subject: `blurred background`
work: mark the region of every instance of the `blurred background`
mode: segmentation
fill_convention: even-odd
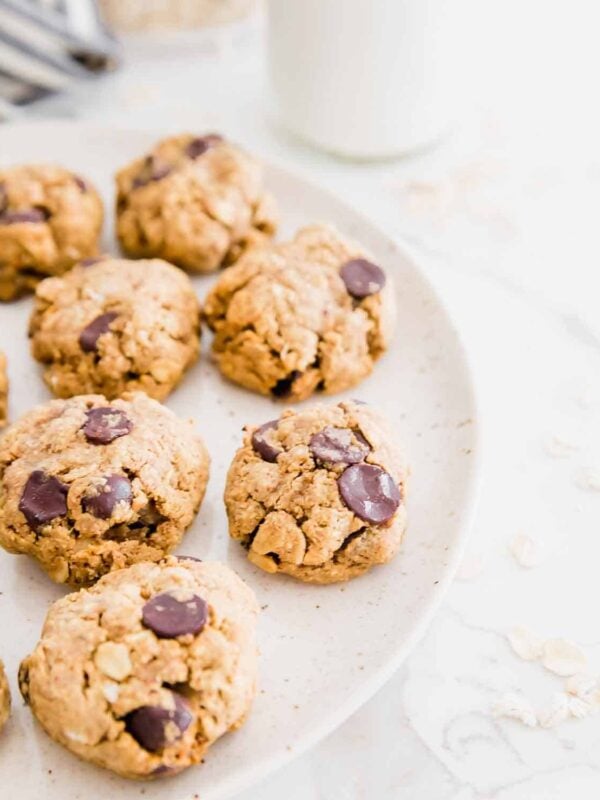
[[[588,800],[600,794],[600,739],[598,717],[571,721],[550,730],[531,730],[512,720],[493,719],[490,708],[498,694],[520,685],[543,703],[553,691],[511,653],[504,634],[512,625],[524,623],[547,636],[564,636],[583,644],[597,673],[600,669],[600,644],[594,610],[600,600],[598,584],[600,493],[579,480],[582,468],[600,468],[600,442],[591,434],[600,419],[600,359],[598,210],[600,206],[599,7],[593,0],[319,0],[145,0],[76,0],[35,4],[20,0],[0,0],[0,112],[5,120],[62,117],[167,131],[220,131],[258,153],[301,169],[372,217],[392,236],[410,243],[458,322],[472,357],[482,403],[487,454],[481,505],[464,566],[427,636],[392,681],[360,711],[319,746],[242,796],[244,800],[372,800]],[[506,551],[522,530],[543,554],[535,568],[522,568]],[[577,442],[569,457],[556,459],[544,444],[554,435]]]

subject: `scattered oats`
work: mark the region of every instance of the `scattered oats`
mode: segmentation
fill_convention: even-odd
[[[570,676],[565,683],[566,691],[573,696],[581,698],[585,698],[597,689],[598,681],[593,675],[581,671],[580,673]]]
[[[578,697],[571,697],[569,700],[569,711],[571,716],[577,719],[582,719],[597,710],[593,703]]]
[[[547,710],[541,711],[538,715],[538,722],[542,728],[551,728],[564,721],[568,718],[570,713],[569,706],[569,697],[563,692],[555,694],[552,702],[550,706]]]
[[[544,446],[545,452],[550,456],[556,458],[567,458],[573,453],[580,449],[580,445],[574,441],[556,434],[552,434],[545,439]]]
[[[457,573],[456,578],[460,581],[469,581],[474,580],[480,576],[484,568],[485,562],[481,555],[475,554],[465,556]]]
[[[521,659],[529,661],[537,660],[542,657],[544,645],[544,641],[524,626],[516,626],[507,633],[507,638],[513,650]]]
[[[565,677],[574,675],[585,670],[587,663],[587,658],[584,652],[574,643],[564,639],[551,639],[546,641],[543,646],[542,662],[545,668],[554,673]]]
[[[506,693],[493,704],[492,709],[493,715],[498,718],[501,717],[515,719],[532,728],[538,726],[538,720],[532,705],[523,697],[515,693]]]
[[[539,553],[535,542],[528,536],[522,533],[518,533],[509,543],[509,551],[517,563],[524,568],[533,568],[539,564]]]
[[[576,479],[576,482],[579,487],[586,490],[596,491],[600,491],[600,469],[596,468],[588,468],[581,470]]]

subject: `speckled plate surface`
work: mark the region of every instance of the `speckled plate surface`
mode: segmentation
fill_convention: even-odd
[[[203,337],[203,357],[166,404],[181,415],[194,417],[213,458],[208,497],[179,551],[229,563],[256,591],[263,610],[259,631],[261,656],[260,690],[250,719],[240,731],[225,737],[211,749],[204,764],[172,779],[148,784],[131,783],[80,761],[46,738],[18,697],[16,674],[19,661],[35,645],[48,606],[66,590],[53,585],[30,560],[0,552],[0,656],[5,660],[13,692],[14,714],[0,740],[1,782],[17,800],[89,800],[95,798],[160,800],[222,800],[247,787],[331,731],[383,684],[424,631],[458,564],[472,512],[477,481],[476,410],[468,365],[452,321],[410,254],[379,231],[370,221],[329,193],[280,166],[267,165],[267,182],[282,206],[283,237],[307,222],[328,221],[365,244],[395,279],[400,318],[393,346],[368,380],[345,395],[324,399],[331,403],[350,395],[378,405],[392,420],[406,449],[412,473],[409,488],[409,529],[397,560],[348,584],[318,587],[268,575],[248,564],[240,547],[228,539],[222,495],[226,470],[241,437],[242,425],[272,419],[277,409],[273,402],[226,383],[208,360],[209,335]],[[148,149],[156,137],[155,133],[124,131],[67,123],[0,127],[0,163],[56,161],[92,179],[102,191],[108,211],[104,248],[116,253],[110,221],[112,206],[112,175],[118,166]],[[7,352],[12,390],[9,410],[13,419],[49,396],[41,379],[40,370],[30,356],[26,331],[31,299],[0,307],[0,348]],[[194,279],[199,297],[204,297],[212,278]]]

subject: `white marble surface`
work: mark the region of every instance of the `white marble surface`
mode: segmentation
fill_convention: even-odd
[[[599,580],[600,542],[600,491],[581,487],[588,470],[600,471],[600,248],[597,223],[600,207],[600,164],[594,31],[598,31],[594,3],[544,4],[508,0],[500,5],[459,0],[463,32],[456,49],[463,62],[466,100],[454,137],[435,152],[393,163],[352,165],[312,151],[273,126],[266,112],[259,35],[253,27],[234,37],[209,37],[202,46],[171,47],[163,54],[132,46],[126,69],[92,88],[37,109],[36,114],[72,114],[95,120],[222,130],[256,150],[299,166],[350,199],[394,235],[410,241],[459,322],[472,357],[479,384],[485,431],[485,460],[482,498],[465,565],[424,640],[391,682],[334,734],[239,800],[491,800],[583,800],[600,796],[600,716],[567,721],[547,730],[492,717],[491,705],[505,691],[521,691],[542,710],[564,683],[537,664],[523,662],[511,652],[504,635],[514,624],[526,624],[545,637],[567,637],[583,645],[592,669],[600,672]],[[508,543],[521,531],[535,541],[540,563],[526,570],[508,554]],[[564,458],[548,454],[549,437],[565,438],[575,446]]]

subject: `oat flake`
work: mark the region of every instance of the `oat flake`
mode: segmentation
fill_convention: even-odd
[[[531,728],[538,726],[538,719],[531,703],[525,698],[515,693],[506,693],[499,698],[492,706],[492,712],[495,717],[511,718],[519,721]]]
[[[565,677],[575,675],[585,669],[587,665],[587,658],[584,652],[574,643],[564,639],[550,639],[545,642],[543,648],[542,662],[545,668],[554,673]]]
[[[507,633],[507,638],[514,652],[522,659],[527,661],[531,661],[540,659],[543,653],[544,641],[524,626],[516,626]]]
[[[539,564],[539,553],[535,542],[528,536],[522,533],[518,533],[509,543],[509,551],[517,563],[524,568],[533,568]]]

